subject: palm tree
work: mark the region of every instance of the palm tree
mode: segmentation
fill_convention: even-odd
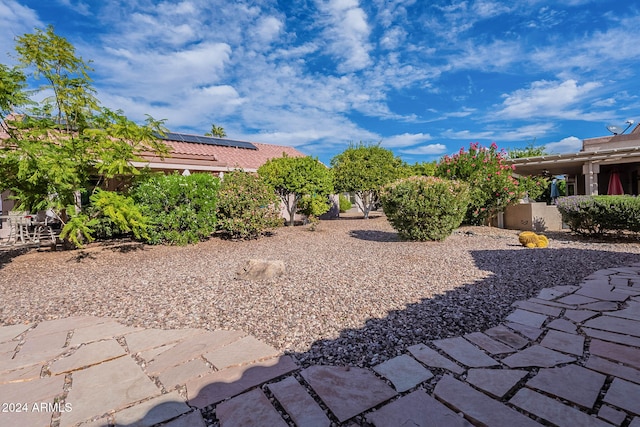
[[[204,134],[206,136],[211,136],[221,138],[226,137],[226,133],[223,127],[212,124],[211,131]]]

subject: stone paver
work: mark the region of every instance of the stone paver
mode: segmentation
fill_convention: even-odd
[[[607,405],[603,405],[598,412],[598,417],[612,424],[617,425],[622,425],[626,417],[626,413],[623,412],[612,407]]]
[[[473,385],[498,398],[502,398],[522,379],[529,373],[523,370],[497,369],[470,369],[467,375],[466,381]]]
[[[588,336],[592,338],[597,338],[602,340],[631,346],[636,347],[640,347],[640,337],[636,337],[625,334],[620,334],[608,331],[607,331],[606,331],[584,327],[580,329]]]
[[[585,365],[589,369],[609,375],[620,378],[640,384],[640,371],[599,357],[594,355],[590,356]]]
[[[375,366],[373,370],[391,381],[395,388],[399,392],[405,392],[419,384],[432,378],[433,374],[414,359],[407,355],[401,355]]]
[[[531,390],[525,388],[518,391],[510,401],[514,405],[522,409],[556,425],[562,427],[573,427],[577,426],[586,427],[600,427],[611,426],[609,424],[571,407],[563,404],[556,400]]]
[[[399,426],[424,427],[444,426],[449,427],[461,427],[472,426],[465,419],[448,408],[423,391],[417,390],[389,404],[384,406],[380,409],[367,415],[366,420],[376,427],[395,427]]]
[[[640,415],[640,406],[639,402],[640,392],[640,385],[635,384],[615,377],[604,398],[604,401],[619,408],[626,410],[636,415]]]
[[[591,354],[599,356],[626,364],[640,370],[640,349],[593,339],[591,341],[589,349]]]
[[[539,345],[534,345],[502,360],[504,364],[512,368],[535,367],[553,367],[561,364],[575,361],[576,359],[553,350],[551,350]]]
[[[608,289],[588,287],[583,287],[575,292],[577,295],[581,295],[605,301],[622,302],[629,298],[628,294],[618,292]]]
[[[432,343],[458,362],[466,366],[475,368],[497,366],[498,362],[460,336],[455,338],[451,338],[433,341]]]
[[[318,427],[326,427],[330,426],[331,422],[320,407],[304,388],[292,375],[283,380],[269,385],[269,389],[274,395],[294,422],[299,426]]]
[[[615,311],[619,309],[618,303],[609,301],[598,301],[582,305],[581,308],[591,310],[601,311],[604,312]]]
[[[71,346],[75,346],[84,343],[115,337],[138,330],[140,329],[126,326],[114,320],[111,321],[81,328],[74,328],[74,332],[69,344]]]
[[[289,356],[282,356],[248,365],[234,367],[208,374],[199,378],[189,380],[186,384],[189,404],[198,408],[203,408],[239,394],[251,388],[292,372],[298,368],[294,361]]]
[[[72,387],[65,401],[73,405],[73,411],[62,414],[60,422],[61,427],[70,426],[99,414],[122,409],[136,402],[161,394],[161,390],[148,378],[134,360],[130,356],[126,356],[105,363],[72,373]]]
[[[540,328],[536,328],[531,326],[526,325],[512,322],[505,322],[503,324],[516,331],[523,335],[532,341],[536,341],[544,332],[544,330]]]
[[[483,333],[479,332],[476,332],[465,335],[464,338],[487,351],[489,354],[496,355],[512,353],[516,350],[513,348],[493,339],[487,335]]]
[[[181,416],[163,425],[162,427],[208,427],[204,420],[200,412],[201,411],[194,411],[187,414]]]
[[[339,421],[343,422],[395,396],[396,392],[368,370],[360,368],[351,368],[328,366],[312,366],[301,371],[302,376],[329,408]]]
[[[204,330],[192,329],[180,329],[172,330],[150,329],[146,329],[140,331],[129,333],[124,336],[127,346],[131,353],[136,353],[154,348],[160,347],[169,343],[181,341],[188,337],[204,333]]]
[[[640,303],[631,301],[629,303],[627,308],[614,312],[608,313],[609,316],[618,317],[624,318],[632,320],[640,321]]]
[[[530,301],[518,301],[512,305],[527,311],[541,314],[553,317],[558,317],[562,312],[561,308],[551,306]]]
[[[58,398],[62,396],[64,384],[64,377],[48,377],[25,382],[12,383],[0,385],[0,426],[14,427],[33,426],[49,426],[56,408],[55,404]],[[60,406],[65,411],[67,406]]]
[[[548,369],[541,369],[538,374],[526,383],[527,387],[534,388],[562,398],[582,406],[589,409],[593,407],[606,380],[606,376],[576,365],[568,365],[563,367]]]
[[[555,319],[547,325],[548,328],[557,330],[569,333],[577,333],[577,328],[576,324],[567,320],[563,319]]]
[[[22,382],[40,378],[42,373],[43,365],[37,364],[22,368],[11,371],[5,372],[0,375],[0,384],[16,382]]]
[[[187,338],[171,348],[159,354],[151,360],[147,367],[148,372],[155,374],[159,373],[165,370],[202,356],[205,352],[219,349],[238,340],[246,335],[242,332],[217,330],[217,331],[194,335]]]
[[[216,409],[216,414],[220,421],[221,427],[260,427],[264,426],[279,427],[286,427],[288,426],[260,389],[255,389],[244,394],[218,405]]]
[[[640,337],[640,322],[638,321],[627,319],[614,317],[605,315],[587,321],[584,325],[586,327],[619,333],[622,333],[638,337]]]
[[[210,352],[204,353],[203,357],[215,366],[219,371],[231,366],[243,364],[263,359],[271,358],[278,355],[278,351],[274,348],[262,342],[251,336],[247,336],[218,349]]]
[[[434,393],[437,397],[455,410],[463,412],[469,419],[475,422],[490,426],[507,426],[516,425],[520,427],[534,426],[539,427],[539,424],[514,410],[478,391],[466,384],[455,379],[449,375],[445,375],[438,383],[435,388]]]
[[[162,395],[121,411],[114,414],[115,424],[119,426],[129,426],[134,425],[142,427],[150,427],[156,424],[168,421],[192,410],[186,405],[185,401],[176,391]]]
[[[16,325],[4,326],[0,327],[0,343],[7,342],[5,341],[10,341],[19,336],[33,326],[31,325],[18,324]]]
[[[96,342],[84,345],[79,348],[71,355],[60,359],[52,363],[49,370],[52,374],[56,375],[62,373],[69,372],[101,363],[110,360],[126,355],[125,351],[116,340],[112,340]]]
[[[553,300],[573,292],[579,287],[575,286],[558,286],[551,288],[545,288],[540,291],[537,297],[544,300]]]
[[[418,360],[429,367],[445,369],[458,374],[463,374],[464,369],[449,359],[439,354],[438,352],[423,344],[418,344],[408,348],[408,351]]]
[[[598,313],[594,311],[588,310],[566,310],[563,316],[574,322],[581,323],[597,315]]]
[[[570,305],[584,305],[589,303],[598,302],[598,300],[596,299],[581,295],[571,294],[557,300],[558,302]]]
[[[521,349],[529,344],[528,340],[515,333],[503,325],[500,325],[493,328],[486,330],[484,333],[489,336],[510,346],[515,349]]]
[[[572,354],[580,357],[584,351],[584,344],[585,340],[583,336],[572,333],[568,333],[556,330],[549,330],[549,331],[541,342],[540,344],[545,347],[562,352]]]
[[[507,316],[506,320],[512,322],[521,324],[529,326],[536,328],[540,328],[548,318],[546,315],[520,309],[516,309],[516,310]]]
[[[193,360],[177,366],[168,369],[158,374],[158,378],[159,380],[167,390],[172,389],[181,384],[184,384],[190,380],[198,378],[213,372],[212,371],[203,359],[193,359]]]

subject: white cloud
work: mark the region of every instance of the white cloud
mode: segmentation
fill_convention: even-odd
[[[358,6],[358,0],[318,0],[317,5],[321,13],[319,20],[325,24],[324,34],[329,43],[328,50],[333,56],[341,59],[336,69],[341,73],[347,73],[361,70],[371,64],[369,53],[372,49],[372,45],[368,41],[370,30],[367,20],[367,16],[363,9]],[[326,14],[326,19],[321,17]]]
[[[545,149],[548,153],[553,154],[557,154],[574,153],[579,152],[582,148],[582,140],[574,136],[570,136],[559,141],[546,144]]]
[[[399,150],[401,153],[411,155],[438,155],[443,154],[447,151],[447,147],[442,144],[428,144],[430,145],[425,145],[413,148],[407,149],[403,149]]]
[[[7,58],[5,54],[8,52],[14,38],[33,31],[34,27],[44,27],[44,25],[39,19],[34,10],[20,4],[16,1],[12,0],[0,0],[0,42],[3,58],[2,63],[12,63],[14,62],[11,58]],[[10,59],[5,62],[5,58]]]
[[[404,134],[387,137],[382,139],[382,146],[390,148],[401,147],[408,147],[413,146],[426,141],[433,139],[432,135],[421,133],[414,134],[404,133]]]
[[[517,90],[513,93],[503,95],[504,100],[502,109],[496,114],[501,118],[529,119],[533,117],[552,117],[566,119],[585,119],[585,115],[579,104],[587,98],[593,90],[602,85],[596,82],[589,82],[580,86],[575,80],[567,80],[562,82],[538,81],[531,84],[529,88]]]

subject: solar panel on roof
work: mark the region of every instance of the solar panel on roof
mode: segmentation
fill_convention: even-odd
[[[240,148],[252,150],[257,150],[257,147],[249,142],[233,140],[222,138],[193,135],[170,132],[166,132],[164,136],[160,136],[161,139],[175,141],[192,143],[196,143],[219,146],[223,146]]]

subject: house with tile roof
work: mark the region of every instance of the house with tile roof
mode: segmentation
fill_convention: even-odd
[[[305,157],[305,154],[292,147],[220,138],[169,132],[160,138],[170,148],[170,156],[163,159],[151,152],[142,153],[143,161],[132,162],[137,167],[147,167],[155,171],[202,172],[209,172],[218,175],[225,172],[239,169],[249,172],[254,172],[270,159],[282,157],[286,155],[290,157]]]

